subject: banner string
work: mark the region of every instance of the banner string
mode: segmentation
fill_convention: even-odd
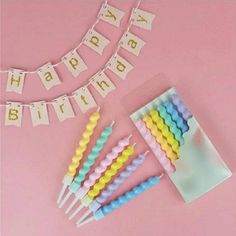
[[[96,19],[96,21],[94,23],[84,35],[80,41],[80,43],[73,49],[72,50],[72,51],[76,51],[81,47],[85,40],[85,37],[86,33],[94,29],[97,24],[99,23],[100,19],[100,15],[98,12]],[[23,73],[26,74],[33,74],[38,72],[38,69],[30,71],[24,70],[23,69]],[[63,64],[63,60],[59,60],[58,62],[52,64],[53,67],[55,68],[62,64]],[[106,7],[108,3],[108,0],[104,0],[102,6],[101,8],[100,6],[99,12],[102,7]],[[8,73],[12,70],[10,69],[4,70],[0,69],[0,73]]]
[[[95,75],[98,75],[102,73],[111,65],[109,61],[113,58],[116,58],[117,55],[122,43],[121,41],[124,35],[126,35],[133,23],[132,17],[132,13],[135,12],[136,12],[139,7],[142,0],[138,0],[135,7],[131,10],[129,19],[128,24],[124,32],[121,36],[119,40],[115,51],[114,52],[103,67],[104,68],[102,68],[91,76],[88,82],[82,86],[78,87],[80,88],[84,87],[88,87],[91,83],[92,80]],[[58,96],[58,97],[49,101],[42,100],[34,101],[27,103],[22,103],[18,101],[22,107],[29,107],[33,104],[32,103],[38,102],[42,102],[41,101],[46,104],[53,104],[57,99],[58,98],[62,96]],[[77,93],[75,92],[78,88],[77,87],[74,91],[69,94],[66,94],[65,97],[70,98],[75,97],[73,96]],[[0,104],[0,107],[5,107],[10,105],[12,101],[11,102],[7,102],[4,104]],[[108,4],[106,0],[104,4]]]

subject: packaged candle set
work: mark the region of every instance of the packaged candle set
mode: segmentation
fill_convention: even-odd
[[[154,78],[142,85],[132,93],[126,96],[124,103],[132,121],[147,144],[185,201],[189,203],[203,195],[231,176],[231,172],[224,162],[220,155],[194,116],[190,111],[175,88],[166,89],[163,93],[159,94],[155,92],[158,88],[164,77],[160,75],[158,78]],[[139,96],[139,103],[141,94],[143,94],[143,104],[134,105],[135,97]],[[150,93],[155,94],[151,101],[146,101],[145,93],[150,95]]]

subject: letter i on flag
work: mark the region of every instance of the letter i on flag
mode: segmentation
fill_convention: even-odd
[[[47,107],[46,103],[43,101],[38,101],[40,102],[31,103],[30,106],[30,110],[32,121],[32,123],[34,127],[40,125],[48,125],[49,123],[49,121]]]

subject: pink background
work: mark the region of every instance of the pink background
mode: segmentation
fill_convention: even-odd
[[[203,197],[189,205],[185,204],[167,176],[155,187],[99,222],[94,222],[78,230],[74,226],[56,206],[56,199],[66,167],[70,161],[90,112],[82,115],[74,104],[77,117],[60,123],[51,106],[49,110],[51,125],[32,128],[29,110],[25,108],[22,128],[4,127],[4,109],[1,107],[1,193],[2,235],[6,236],[79,235],[127,236],[136,235],[189,235],[212,235],[217,236],[224,235],[231,236],[236,235],[236,200],[235,175]],[[236,111],[234,102],[236,98],[236,40],[236,1],[230,0],[162,0],[158,1],[148,0],[141,3],[141,8],[154,12],[157,16],[151,32],[132,27],[132,31],[148,42],[138,58],[124,51],[120,53],[136,67],[124,82],[110,73],[109,74],[118,89],[102,100],[94,90],[92,91],[102,108],[102,120],[98,128],[100,130],[113,119],[117,121],[113,137],[101,154],[107,153],[110,147],[121,137],[133,132],[134,136],[133,140],[137,142],[137,152],[143,151],[147,148],[129,119],[122,98],[151,78],[160,73],[164,74],[166,79],[156,77],[159,83],[156,89],[156,97],[168,87],[175,86],[217,148],[232,172],[236,171],[236,131],[235,127]],[[82,36],[93,22],[102,1],[88,0],[54,1],[2,0],[1,68],[16,67],[27,69],[34,69],[49,61],[54,62],[77,44]],[[125,26],[128,13],[119,29],[103,22],[99,23],[97,29],[112,41],[102,57],[84,46],[79,51],[88,64],[90,69],[74,80],[63,64],[57,69],[63,83],[47,92],[36,75],[27,76],[23,96],[12,93],[5,93],[6,83],[6,75],[1,76],[1,101],[16,100],[27,102],[34,100],[51,99],[74,90],[85,83],[88,78],[104,64],[114,50],[117,40]],[[116,192],[116,196],[147,177],[161,172],[162,168],[154,157],[150,155],[143,166]],[[127,13],[133,5],[134,0],[112,0],[111,3]],[[134,107],[139,106],[138,96],[133,102]],[[139,97],[151,95],[145,92]]]

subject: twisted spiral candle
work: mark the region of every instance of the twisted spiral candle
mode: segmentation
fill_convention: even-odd
[[[179,145],[178,141],[174,138],[174,136],[170,131],[168,127],[164,122],[164,121],[159,114],[159,112],[155,110],[151,110],[150,113],[150,115],[152,119],[156,125],[158,129],[162,132],[163,135],[166,139],[168,143],[172,148],[177,155],[179,154]]]
[[[166,101],[163,105],[165,106],[167,113],[169,113],[171,116],[173,121],[176,123],[177,127],[179,127],[181,129],[182,133],[185,133],[189,128],[186,121],[180,116],[173,103],[169,101]]]
[[[112,162],[113,160],[117,158],[117,157],[127,145],[129,145],[131,135],[129,136],[124,138],[120,140],[116,146],[112,148],[111,152],[107,154],[104,160],[102,160],[99,166],[95,168],[94,172],[93,173],[89,175],[88,179],[84,182],[82,187],[76,192],[75,197],[71,204],[69,206],[66,211],[66,214],[70,211],[77,202],[77,201],[81,199],[86,195],[90,188],[91,187],[95,184],[96,180],[99,179],[102,174]],[[74,217],[70,217],[71,220]]]
[[[165,124],[169,127],[170,131],[174,134],[175,139],[182,145],[184,142],[184,138],[183,138],[181,130],[177,127],[176,123],[172,120],[171,115],[167,113],[165,106],[161,105],[159,107],[158,105],[158,110],[160,115],[163,119]]]
[[[105,173],[103,175],[99,180],[92,188],[83,199],[82,198],[81,204],[73,213],[69,218],[70,219],[71,219],[85,206],[86,206],[90,205],[95,197],[99,195],[99,194],[106,185],[111,179],[118,171],[124,164],[128,159],[130,155],[132,155],[134,151],[134,146],[128,146],[121,154]]]
[[[170,97],[172,98],[170,98],[173,103],[177,108],[177,109],[182,116],[184,120],[188,121],[188,118],[189,120],[192,116],[192,114],[190,113],[188,109],[183,102],[180,97],[176,94],[175,94]]]
[[[144,162],[145,158],[145,156],[141,154],[137,157],[137,158],[132,161],[131,164],[127,166],[125,170],[116,178],[114,180],[111,184],[109,184],[107,188],[103,191],[101,193],[96,199],[96,201],[100,203],[100,204],[105,202],[114,192],[130,175]]]
[[[74,176],[76,173],[76,169],[77,169],[85,151],[90,140],[91,135],[93,134],[94,130],[97,125],[98,121],[100,118],[100,113],[96,111],[90,116],[88,124],[87,123],[86,128],[82,135],[82,138],[79,143],[79,147],[76,150],[75,155],[72,159],[72,161],[68,168],[66,175],[74,177]]]
[[[114,192],[134,171],[144,162],[145,158],[145,155],[149,152],[146,152],[146,153],[138,155],[126,168],[125,170],[121,172],[119,176],[114,179],[112,183],[109,184],[107,188],[103,190],[99,196],[89,205],[89,208],[81,217],[76,223],[78,224],[84,220],[91,212],[94,212],[101,207],[101,204],[105,202]],[[75,216],[74,214],[73,217]]]
[[[83,180],[84,180],[86,175],[89,171],[91,167],[94,163],[96,159],[99,155],[99,154],[102,149],[104,145],[107,141],[112,132],[112,126],[109,126],[103,131],[100,137],[97,141],[95,146],[92,149],[92,153],[88,155],[87,159],[84,163],[82,168],[79,172],[78,176],[76,176],[74,181],[77,182],[78,185],[80,185]]]
[[[89,120],[86,126],[85,130],[82,135],[82,139],[79,142],[79,146],[78,146],[72,159],[72,161],[68,168],[67,172],[64,177],[63,180],[63,185],[60,192],[57,200],[57,204],[59,204],[60,203],[64,193],[66,189],[71,183],[75,174],[76,174],[76,169],[78,168],[80,161],[81,160],[89,142],[91,137],[94,132],[95,127],[96,127],[100,117],[99,108],[98,110],[92,113],[92,114],[89,118]]]
[[[169,146],[167,140],[163,137],[161,132],[158,130],[156,126],[153,122],[150,116],[146,115],[143,118],[143,120],[145,123],[147,127],[151,132],[151,133],[155,138],[157,142],[158,143],[162,146],[161,147],[165,152],[168,158],[169,157],[171,160],[172,161],[177,160],[178,158],[177,154],[172,150],[171,146]]]
[[[160,145],[153,136],[150,131],[142,120],[139,120],[134,123],[143,137],[148,145],[149,145],[155,155],[158,159],[161,164],[168,174],[175,172],[175,167],[171,162],[162,149]]]
[[[80,187],[81,183],[85,178],[91,167],[94,163],[99,154],[102,149],[104,145],[107,141],[112,132],[112,127],[114,123],[111,123],[113,124],[109,126],[105,128],[105,129],[101,134],[100,138],[98,139],[97,140],[95,145],[92,149],[92,152],[88,155],[87,159],[84,163],[82,168],[72,182],[69,187],[69,191],[65,197],[61,202],[59,206],[59,208],[61,208],[69,198],[72,194],[72,193],[76,193]]]
[[[151,188],[159,182],[162,176],[163,175],[159,176],[151,177],[144,181],[140,183],[140,184],[128,191],[124,194],[118,197],[114,200],[112,201],[108,204],[102,207],[97,211],[94,213],[92,217],[79,224],[77,224],[77,227],[80,227],[85,224],[93,220],[93,219],[98,220],[102,219],[104,217],[115,210],[119,208],[123,205],[141,194],[145,191]]]
[[[113,147],[111,152],[108,154],[107,154],[105,159],[101,161],[100,165],[95,169],[94,173],[89,176],[89,179],[84,182],[84,186],[87,188],[89,188],[94,185],[97,179],[99,179],[102,174],[113,161],[113,160],[117,158],[120,152],[121,153],[124,149],[125,147],[129,145],[129,141],[130,137],[126,137],[118,142],[117,146]]]
[[[134,147],[132,146],[128,146],[117,159],[111,166],[103,175],[99,180],[87,194],[89,198],[93,200],[96,196],[98,196],[100,192],[111,179],[118,171],[124,164],[128,159],[130,155],[132,155],[134,151]]]

